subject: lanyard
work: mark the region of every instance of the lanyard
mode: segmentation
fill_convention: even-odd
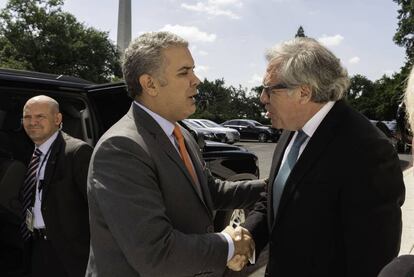
[[[37,178],[39,185],[38,183],[38,188],[39,194],[40,194],[43,188],[43,181],[45,172],[44,172],[42,180],[39,180],[39,176],[42,169],[45,165],[45,163],[48,159],[49,156],[54,143],[54,141],[51,146],[50,146],[43,159],[38,170],[37,174]]]

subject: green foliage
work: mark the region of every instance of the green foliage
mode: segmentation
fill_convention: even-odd
[[[399,21],[397,31],[393,38],[395,43],[400,46],[402,46],[406,48],[407,59],[410,67],[413,63],[414,53],[414,35],[413,37],[414,29],[414,16],[413,18],[414,10],[414,1],[410,0],[392,0],[400,6],[397,17]]]
[[[248,94],[245,89],[240,86],[236,88],[232,86],[226,87],[224,79],[218,79],[214,81],[209,81],[205,78],[198,88],[199,93],[197,96],[198,108],[196,112],[192,117],[195,118],[204,118],[212,120],[216,122],[222,122],[230,119],[239,118],[247,118],[256,120],[262,122],[267,122],[263,115],[264,110],[263,106],[260,102],[260,94],[257,89],[254,89]]]
[[[5,67],[76,76],[99,83],[108,81],[117,76],[122,76],[116,46],[108,39],[108,33],[99,31],[93,28],[89,28],[78,22],[74,16],[62,11],[63,0],[9,0],[7,7],[0,12],[0,67]]]
[[[373,82],[361,75],[356,75],[351,78],[351,84],[347,94],[347,99],[351,106],[362,113],[367,117],[371,119],[382,120],[390,120],[395,119],[398,105],[401,101],[401,95],[403,90],[404,82],[399,73],[389,77],[385,75],[381,78]]]

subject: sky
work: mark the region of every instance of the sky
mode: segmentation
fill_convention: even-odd
[[[206,78],[211,81],[224,78],[226,85],[240,86],[250,88],[261,84],[266,67],[265,51],[276,44],[294,37],[299,26],[303,26],[306,35],[319,40],[339,57],[351,76],[359,73],[374,81],[386,74],[390,75],[394,72],[398,72],[405,62],[405,49],[394,44],[393,39],[398,24],[397,15],[398,5],[391,0],[218,0],[132,0],[132,38],[135,38],[144,32],[166,30],[173,32],[187,39],[195,61],[196,73],[200,79]],[[109,32],[109,38],[116,44],[117,30],[118,0],[65,0],[64,10],[71,13],[86,26]],[[4,8],[8,0],[0,0],[0,8]]]

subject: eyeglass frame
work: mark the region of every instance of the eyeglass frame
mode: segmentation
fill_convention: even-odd
[[[266,93],[269,97],[270,96],[270,92],[273,90],[290,89],[292,88],[288,86],[284,83],[276,83],[278,84],[270,85],[262,85],[262,91]]]

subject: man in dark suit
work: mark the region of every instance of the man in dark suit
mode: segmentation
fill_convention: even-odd
[[[87,276],[158,276],[222,276],[228,262],[234,257],[250,256],[252,251],[249,234],[237,238],[235,230],[229,227],[221,233],[216,233],[213,226],[214,210],[242,208],[254,203],[264,189],[264,180],[227,182],[214,179],[203,161],[198,145],[187,131],[180,128],[176,122],[185,118],[195,112],[196,89],[200,82],[194,72],[194,63],[185,40],[168,32],[153,32],[142,35],[129,46],[125,54],[123,70],[129,93],[135,100],[127,114],[104,134],[97,144],[91,159],[88,178],[88,193],[91,233],[91,248],[87,272]]]
[[[268,62],[261,99],[273,126],[284,130],[274,153],[267,196],[257,203],[254,210],[248,217],[244,226],[250,231],[256,244],[256,251],[260,251],[269,242],[269,257],[266,276],[289,277],[313,276],[318,277],[376,277],[382,267],[395,257],[399,251],[402,222],[400,208],[404,200],[405,189],[397,155],[387,138],[363,116],[348,106],[342,99],[349,85],[347,73],[333,54],[314,39],[306,38],[298,38],[273,47],[267,54]]]
[[[66,134],[59,130],[62,120],[58,103],[50,97],[41,95],[32,98],[27,101],[23,110],[23,125],[26,132],[35,145],[32,157],[21,193],[24,219],[22,223],[21,230],[28,256],[28,266],[31,276],[76,277],[84,276],[89,252],[89,229],[86,184],[88,165],[92,151],[91,147],[87,144]]]

